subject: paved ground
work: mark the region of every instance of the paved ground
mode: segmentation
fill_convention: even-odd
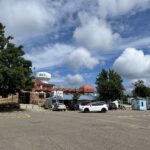
[[[0,150],[150,150],[150,111],[145,112],[131,111],[123,111],[119,110],[117,111],[111,111],[105,114],[99,113],[90,113],[86,114],[77,112],[51,112],[53,111],[35,112],[28,111],[22,112],[0,113]]]

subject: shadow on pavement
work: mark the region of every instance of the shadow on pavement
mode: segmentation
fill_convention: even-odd
[[[19,104],[17,103],[8,103],[10,104],[6,104],[0,105],[0,112],[4,113],[2,112],[8,112],[21,111],[26,111],[23,109],[21,109]]]

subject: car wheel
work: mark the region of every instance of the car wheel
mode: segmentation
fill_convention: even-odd
[[[86,107],[84,110],[85,113],[88,113],[89,111],[88,107],[87,109]]]
[[[106,113],[108,111],[104,108],[102,108],[101,112],[104,113]]]

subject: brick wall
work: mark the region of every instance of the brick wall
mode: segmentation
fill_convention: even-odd
[[[11,95],[7,97],[9,98],[4,98],[0,97],[0,104],[9,103],[14,102],[18,103],[18,94],[14,95]]]
[[[43,99],[39,98],[39,97],[35,92],[31,92],[30,95],[30,104],[38,104],[38,105],[42,104],[40,105],[44,104],[45,100],[46,99]]]

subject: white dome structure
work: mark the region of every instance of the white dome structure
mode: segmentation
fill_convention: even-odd
[[[51,78],[51,74],[50,74],[46,72],[37,72],[36,77],[38,79],[45,83],[48,83]]]

